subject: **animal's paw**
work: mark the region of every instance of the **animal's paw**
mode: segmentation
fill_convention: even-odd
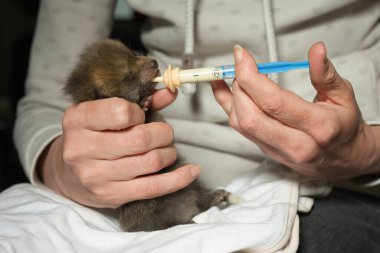
[[[246,202],[246,201],[243,197],[236,195],[235,195],[231,193],[230,195],[229,193],[228,199],[228,203],[231,204],[240,204]]]
[[[152,106],[152,96],[148,96],[148,97],[142,99],[140,103],[140,106],[144,112],[148,111]]]
[[[216,190],[213,195],[211,206],[216,206],[220,208],[224,208],[228,206],[229,205],[229,201],[228,201],[230,193],[225,190],[221,189],[220,190]]]

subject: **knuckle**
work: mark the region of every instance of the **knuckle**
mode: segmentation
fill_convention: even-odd
[[[328,115],[330,116],[326,116],[319,122],[321,122],[319,127],[315,127],[313,132],[312,135],[315,140],[319,145],[324,146],[331,144],[339,134],[340,130],[338,124],[335,124],[337,121],[333,115]]]
[[[157,134],[167,142],[170,143],[172,143],[174,138],[174,131],[172,127],[172,126],[167,123],[161,122],[155,122],[150,125],[159,130],[159,131]],[[154,131],[153,133],[155,133]]]
[[[75,140],[75,136],[67,136],[67,133],[64,137],[63,145],[62,158],[64,162],[70,166],[74,166],[74,165],[79,163],[86,155],[89,150],[88,148],[82,148],[81,144],[80,144]]]
[[[158,171],[157,170],[162,168],[163,164],[163,160],[161,156],[157,150],[151,150],[145,157],[146,161],[143,161],[144,164],[148,164],[150,168],[154,171]]]
[[[73,116],[75,112],[74,106],[70,106],[64,113],[62,121],[62,125],[63,129],[67,129],[73,126],[74,122],[74,118]]]
[[[96,201],[97,202],[104,203],[108,203],[113,201],[110,201],[110,197],[112,194],[106,189],[108,189],[107,187],[95,186],[93,187],[88,187],[88,189],[91,193],[93,197]]]
[[[123,126],[128,125],[131,121],[131,116],[133,115],[134,111],[133,105],[127,101],[121,98],[110,98],[114,100],[113,101],[110,113],[111,120],[114,120],[118,125]]]
[[[271,115],[281,115],[284,111],[285,107],[285,103],[280,94],[280,92],[273,92],[271,96],[268,96],[262,99],[262,100],[260,103],[261,108],[266,112]]]
[[[145,152],[149,150],[150,145],[152,141],[152,137],[149,131],[148,132],[145,128],[137,127],[133,129],[135,130],[134,131],[131,142],[135,149],[139,152]]]
[[[239,122],[240,127],[245,131],[250,133],[255,132],[258,130],[258,125],[259,125],[256,119],[255,118],[248,115],[246,115],[246,116],[240,119]]]
[[[93,179],[96,178],[90,170],[81,168],[83,169],[77,169],[76,172],[78,178],[82,184],[84,186],[92,191],[95,189],[99,189],[95,187],[96,188],[91,187],[93,186]]]
[[[240,128],[238,120],[237,121],[236,117],[231,117],[230,115],[229,120],[229,124],[232,128],[236,130],[240,130]]]
[[[74,150],[70,148],[64,148],[63,151],[63,156],[62,154],[63,159],[66,164],[71,165],[75,164],[76,162],[80,160],[81,155],[75,150]]]
[[[316,142],[322,146],[326,146],[332,143],[337,136],[338,136],[339,130],[337,127],[332,125],[333,124],[328,124],[328,126],[325,126],[324,129],[321,130],[315,134],[315,138]]]
[[[302,164],[307,164],[313,162],[317,158],[318,154],[318,146],[314,143],[310,143],[305,145],[306,144],[299,145],[299,147],[295,149],[292,150],[291,159],[292,157],[292,162],[299,165]]]
[[[169,139],[170,140],[172,141],[174,138],[174,131],[172,126],[166,123],[163,123],[163,126],[165,134]]]

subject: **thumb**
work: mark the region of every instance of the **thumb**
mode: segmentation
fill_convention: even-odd
[[[152,95],[152,108],[154,111],[158,111],[163,109],[169,105],[174,102],[178,94],[177,89],[175,92],[171,92],[169,89],[163,88],[164,89],[155,90]]]
[[[327,50],[323,42],[318,42],[311,47],[309,51],[310,75],[311,81],[314,87],[320,96],[322,94],[330,98],[340,96],[349,90],[348,82],[341,77],[337,72],[334,66],[331,61],[327,57]]]

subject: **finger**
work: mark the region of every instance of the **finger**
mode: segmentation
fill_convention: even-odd
[[[347,132],[347,130],[351,131],[355,127],[348,127],[353,125],[359,115],[360,118],[360,110],[357,104],[352,86],[349,82],[341,77],[337,72],[333,64],[327,57],[327,50],[323,42],[318,42],[311,47],[309,51],[310,73],[311,81],[317,93],[313,102],[318,105],[322,105],[324,110],[319,110],[318,117],[314,117],[318,120],[314,123],[314,128],[309,131],[321,145],[330,145],[331,140],[335,140],[338,135],[344,136]]]
[[[158,174],[142,177],[137,178],[129,181],[112,182],[110,189],[110,195],[115,198],[112,202],[116,203],[121,204],[137,200],[145,199],[149,199],[157,197],[171,193],[179,190],[187,186],[197,177],[200,172],[199,166],[193,165],[186,165],[173,171],[166,173]],[[114,194],[116,192],[119,194]]]
[[[67,136],[64,143],[65,147],[65,158],[68,163],[71,160],[77,160],[77,157],[82,157],[94,159],[114,160],[125,156],[141,154],[157,148],[171,146],[173,141],[173,130],[169,124],[162,122],[154,122],[146,124],[138,125],[124,130],[116,131],[95,131],[87,132],[86,138],[81,136],[82,141],[78,141],[76,136]]]
[[[331,61],[327,57],[327,51],[325,46],[323,42],[318,42],[311,47],[309,51],[310,75],[311,81],[317,91],[321,95],[329,97],[334,97],[339,96],[339,94],[347,90],[347,85],[344,79],[342,79],[335,69],[335,68]]]
[[[161,110],[172,103],[176,98],[178,94],[178,91],[172,92],[169,89],[165,88],[163,89],[157,90],[153,93],[152,98],[152,108],[154,111],[158,111]]]
[[[281,163],[286,164],[290,163],[291,157],[287,154],[272,146],[265,142],[267,139],[263,141],[260,140],[250,133],[246,131],[240,127],[236,111],[233,104],[232,104],[232,108],[229,116],[230,118],[230,125],[248,139],[255,143],[266,156],[277,161]]]
[[[233,104],[236,111],[237,119],[240,128],[240,132],[245,136],[260,145],[257,141],[265,143],[266,147],[262,146],[267,152],[271,151],[273,154],[277,154],[276,160],[279,160],[279,156],[284,157],[281,159],[285,159],[294,163],[298,163],[313,160],[318,153],[319,148],[312,137],[306,133],[297,129],[288,126],[271,117],[260,110],[251,99],[244,91],[237,82],[233,83],[234,104]]]
[[[237,47],[234,50],[237,59],[236,72],[236,79],[239,85],[261,110],[272,117],[289,126],[309,133],[318,125],[326,120],[326,109],[320,106],[304,100],[304,99],[289,91],[280,87],[266,76],[258,73],[256,63],[253,57],[244,49]],[[239,54],[241,54],[240,58],[239,62]]]
[[[227,114],[229,114],[231,110],[232,98],[232,93],[225,81],[221,80],[216,80],[218,81],[213,81],[209,82],[211,83],[212,90],[216,100],[218,103],[224,110]]]
[[[127,128],[135,125],[144,123],[145,119],[145,115],[141,108],[137,104],[128,102],[127,100],[120,98],[109,98],[92,101],[84,102],[69,108],[65,113],[63,124],[64,128],[69,127],[77,127],[95,130],[118,130]]]
[[[151,174],[157,172],[166,167],[174,163],[177,157],[176,149],[172,146],[168,147],[155,149],[140,155],[130,156],[123,157],[115,160],[92,160],[92,162],[87,165],[92,168],[96,168],[93,172],[95,176],[98,175],[104,180],[112,180],[116,181],[123,180],[130,180],[137,177],[144,175]]]
[[[230,125],[248,139],[255,143],[267,156],[280,162],[285,161],[287,161],[285,157],[286,157],[286,154],[285,154],[276,148],[266,143],[265,142],[258,139],[253,135],[250,133],[244,130],[240,125],[236,110],[235,109],[234,102],[231,107],[231,111],[229,115],[230,123]]]

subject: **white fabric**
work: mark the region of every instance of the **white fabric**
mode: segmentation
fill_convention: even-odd
[[[301,195],[297,190],[298,184],[287,170],[267,169],[255,166],[264,158],[257,146],[227,126],[229,119],[214,99],[209,85],[199,85],[194,99],[179,93],[177,100],[163,112],[173,126],[179,149],[193,151],[186,158],[189,162],[201,164],[204,169],[201,175],[212,186],[227,185],[230,180],[251,170],[255,177],[243,177],[228,185],[253,201],[219,212],[214,209],[197,217],[198,221],[237,219],[248,223],[206,223],[176,227],[163,232],[129,234],[120,232],[115,219],[61,197],[40,186],[18,185],[0,194],[0,250],[23,252],[130,252],[171,252],[222,252],[251,246],[262,250],[288,252],[294,252],[298,245],[298,226],[297,211],[308,212],[314,202],[302,194],[315,192],[301,185]],[[23,166],[30,180],[34,183],[35,167],[38,157],[51,140],[62,132],[61,123],[63,112],[70,105],[62,96],[61,89],[67,75],[77,61],[77,57],[85,46],[109,35],[112,24],[114,0],[84,0],[78,1],[42,0],[36,32],[33,43],[30,67],[26,84],[27,94],[19,104],[15,135],[15,141]],[[365,120],[380,123],[380,32],[379,19],[380,1],[345,0],[327,1],[278,0],[273,2],[273,18],[278,41],[279,60],[305,60],[311,44],[320,40],[324,41],[339,73],[353,84],[358,102]],[[260,63],[269,59],[266,42],[261,1],[244,0],[198,1],[196,16],[196,66],[213,66],[233,63],[232,46],[237,43],[249,49]],[[142,39],[150,54],[157,59],[162,70],[169,64],[180,65],[184,36],[183,0],[129,0],[130,7],[148,16],[149,21],[142,32]],[[299,70],[280,75],[280,85],[311,101],[315,93],[310,83],[308,72]],[[322,187],[318,192],[325,192],[326,188]]]
[[[114,215],[106,210],[96,210],[85,207],[58,195],[41,185],[22,184],[11,187],[0,194],[0,252],[156,252],[229,252],[240,249],[253,249],[257,252],[295,252],[298,245],[298,236],[299,226],[297,216],[299,193],[298,175],[275,163],[265,162],[248,174],[234,180],[225,188],[244,199],[244,203],[231,206],[221,211],[214,207],[194,218],[195,224],[177,226],[166,230],[151,232],[125,233],[120,231]],[[317,185],[313,191],[309,184],[309,194],[314,194],[328,189],[327,185]]]

